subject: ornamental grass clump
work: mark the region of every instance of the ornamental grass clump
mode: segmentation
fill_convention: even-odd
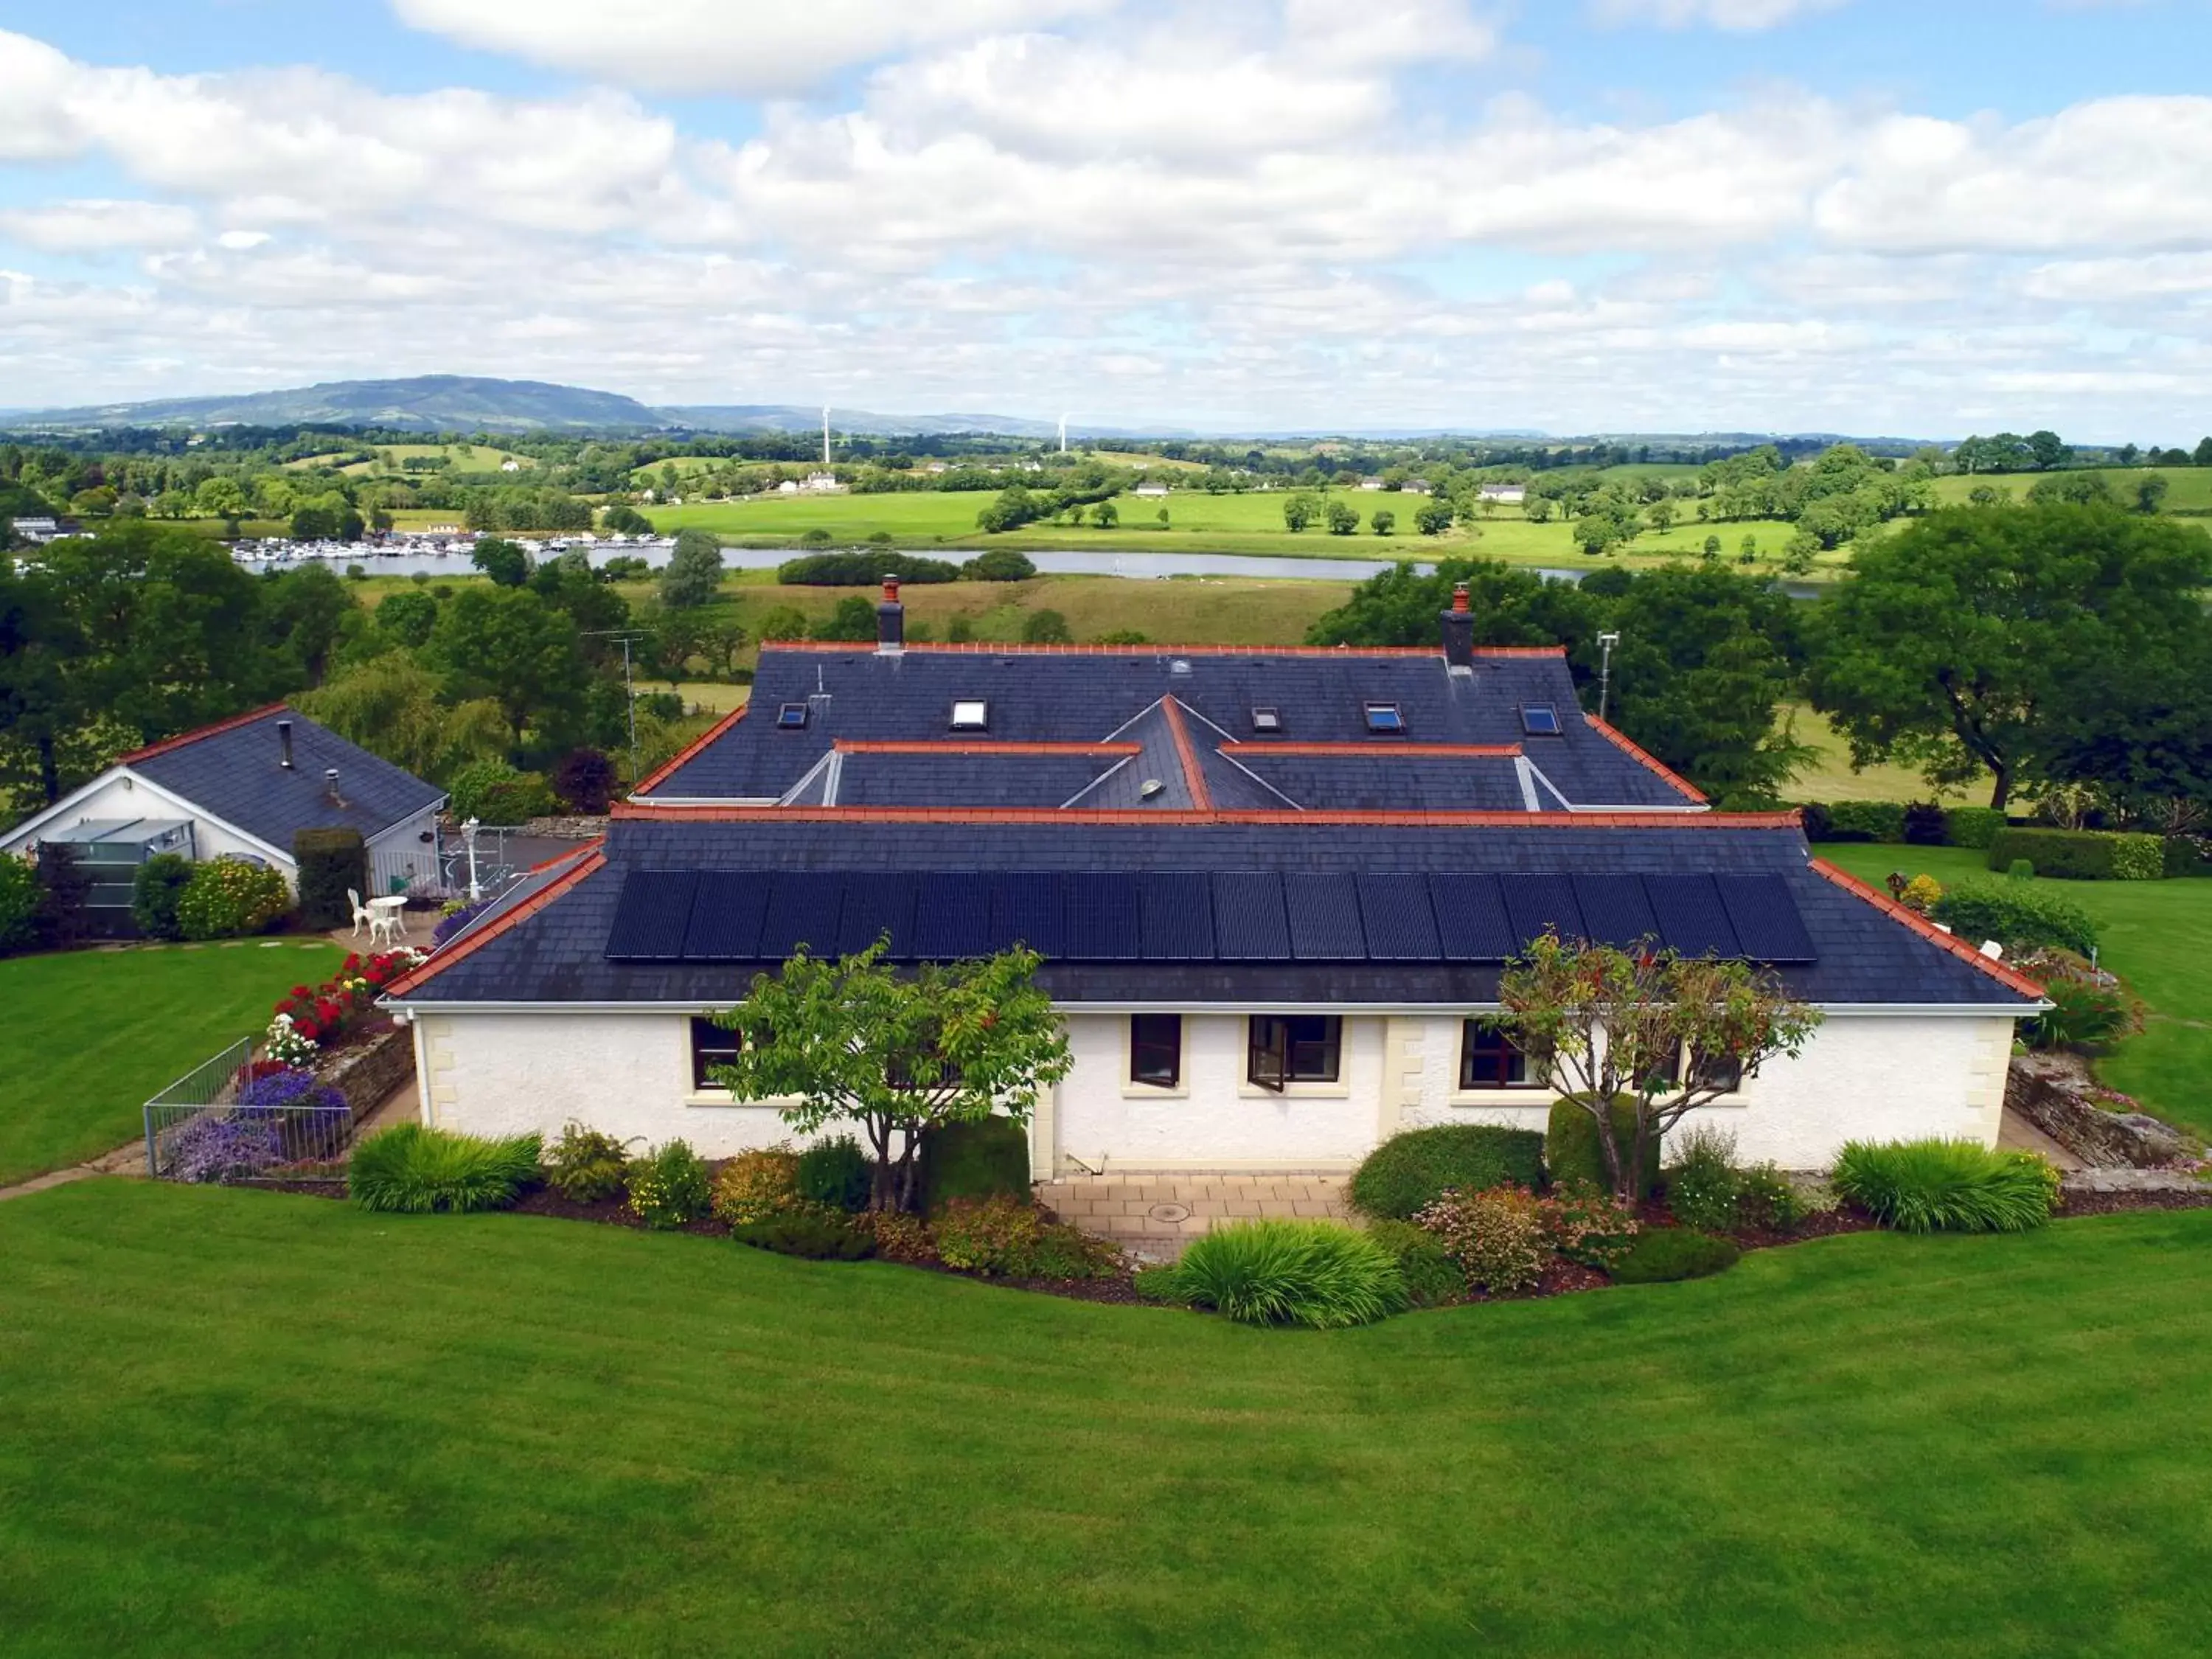
[[[1400,1264],[1389,1249],[1364,1233],[1321,1221],[1265,1220],[1213,1231],[1193,1241],[1171,1271],[1172,1278],[1151,1286],[1190,1305],[1213,1309],[1240,1322],[1259,1325],[1296,1325],[1327,1328],[1371,1322],[1403,1310],[1409,1301]]]
[[[1990,1150],[1972,1141],[1930,1139],[1907,1142],[1845,1144],[1838,1159],[1832,1180],[1837,1190],[1887,1225],[1908,1232],[1960,1231],[2018,1231],[2040,1226],[2049,1219],[2057,1196],[2059,1174],[2046,1160],[2034,1153]]]
[[[502,1139],[482,1138],[407,1122],[374,1136],[356,1148],[349,1170],[349,1193],[366,1210],[402,1213],[462,1212],[507,1207],[538,1178],[540,1138],[533,1133]]]

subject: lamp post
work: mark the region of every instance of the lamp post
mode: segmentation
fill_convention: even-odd
[[[468,896],[471,905],[480,902],[482,896],[477,871],[477,846],[480,821],[473,816],[461,826],[467,854],[469,871]]]
[[[1620,635],[1616,630],[1600,633],[1598,639],[1601,650],[1601,694],[1598,718],[1601,720],[1605,720],[1608,702],[1610,658],[1613,647],[1619,643]]]

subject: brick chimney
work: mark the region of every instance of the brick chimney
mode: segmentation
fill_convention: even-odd
[[[1440,614],[1443,653],[1449,670],[1473,672],[1474,629],[1468,585],[1462,581],[1455,585],[1450,609]]]
[[[883,580],[883,598],[877,609],[879,653],[895,653],[903,651],[903,607],[899,599],[900,579],[896,575],[886,575]]]
[[[283,769],[294,769],[293,723],[289,719],[278,720],[275,725],[279,741],[280,755],[280,767]]]

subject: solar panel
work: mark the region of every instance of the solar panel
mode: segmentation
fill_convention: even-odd
[[[1291,954],[1290,929],[1285,917],[1281,878],[1274,873],[1222,873],[1212,876],[1212,884],[1217,953],[1222,960],[1288,960]]]
[[[1754,875],[1726,875],[1717,878],[1722,901],[1734,926],[1745,957],[1770,963],[1814,961],[1815,949],[1784,878],[1776,873]]]
[[[1062,878],[1055,873],[1022,872],[1000,876],[994,881],[990,930],[994,948],[1001,949],[1021,944],[1045,957],[1065,955],[1065,932],[1062,914]]]
[[[763,917],[758,946],[761,960],[780,960],[790,957],[803,942],[816,957],[830,954],[836,947],[843,877],[839,874],[813,872],[793,872],[776,874]]]
[[[1130,960],[1139,955],[1139,907],[1136,878],[1116,873],[1070,875],[1064,887],[1066,956],[1077,960]]]
[[[632,872],[624,880],[605,952],[606,957],[620,960],[673,961],[681,958],[698,876],[694,872]]]
[[[1561,728],[1556,708],[1553,705],[1528,705],[1522,708],[1521,714],[1524,732],[1533,735],[1559,735]]]
[[[913,957],[912,938],[919,878],[907,873],[866,872],[849,874],[846,878],[839,924],[837,950],[841,955],[859,953],[888,932],[890,943],[884,956],[893,961]]]
[[[1141,955],[1145,960],[1212,960],[1216,953],[1207,877],[1193,873],[1146,873],[1139,878]]]
[[[1741,951],[1712,875],[1704,873],[1654,873],[1641,878],[1658,925],[1660,939],[1666,946],[1685,956],[1712,955],[1725,958],[1740,957]]]
[[[703,961],[756,961],[758,939],[769,896],[769,878],[764,874],[714,872],[700,874],[683,947],[684,959]]]
[[[912,956],[921,960],[944,961],[988,955],[992,947],[991,926],[993,877],[975,873],[933,873],[921,879],[914,922]]]
[[[1552,873],[1518,873],[1502,877],[1503,890],[1517,950],[1552,930],[1565,942],[1583,938],[1586,933],[1570,876]]]
[[[1386,961],[1437,961],[1441,956],[1438,932],[1425,878],[1419,872],[1393,872],[1361,874],[1356,878],[1368,958]]]
[[[1516,953],[1519,945],[1506,910],[1497,877],[1488,875],[1431,873],[1427,882],[1444,961],[1503,962]]]
[[[1289,917],[1292,954],[1297,958],[1309,960],[1364,960],[1365,944],[1354,876],[1348,874],[1290,874],[1284,878],[1285,904]]]
[[[1662,943],[1660,928],[1639,878],[1626,874],[1577,875],[1571,878],[1573,889],[1589,939],[1626,949],[1646,943]]]

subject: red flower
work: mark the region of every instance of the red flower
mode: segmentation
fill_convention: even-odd
[[[294,1021],[295,1032],[311,1042],[319,1042],[322,1034],[319,1027],[310,1018],[298,1018]]]

